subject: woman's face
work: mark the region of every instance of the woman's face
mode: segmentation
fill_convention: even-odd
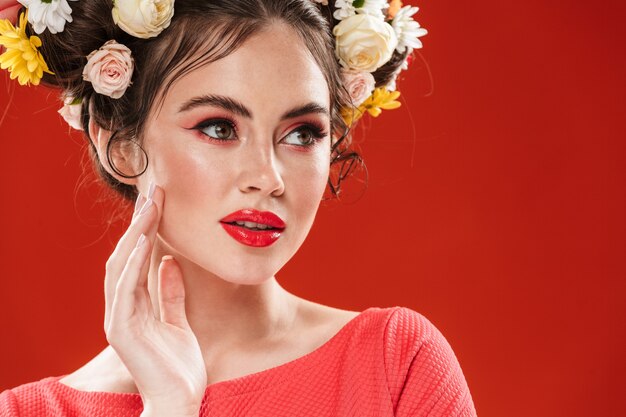
[[[165,195],[159,237],[176,254],[228,281],[243,284],[256,284],[270,278],[295,254],[310,230],[328,179],[330,159],[330,143],[329,90],[323,74],[294,31],[283,24],[277,24],[250,38],[234,52],[224,58],[196,69],[180,78],[171,86],[157,115],[152,114],[146,125],[144,145],[150,161],[146,180],[151,179],[164,189]],[[285,227],[276,241],[255,246],[238,241],[229,234],[221,221],[226,216],[243,208],[272,212],[285,222]],[[233,230],[251,234],[256,232]]]

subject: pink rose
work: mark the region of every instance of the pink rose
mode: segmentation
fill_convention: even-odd
[[[134,65],[130,49],[114,40],[109,40],[97,50],[92,51],[87,57],[88,62],[83,70],[83,79],[92,83],[94,89],[97,93],[109,96],[116,99],[121,97],[131,82]]]
[[[345,86],[349,93],[354,105],[358,106],[370,96],[375,87],[375,80],[373,76],[370,72],[354,69],[341,68]]]
[[[81,123],[81,108],[82,106],[80,100],[75,100],[75,98],[70,96],[66,96],[64,100],[64,106],[57,111],[69,125],[73,128],[77,130],[83,130]]]

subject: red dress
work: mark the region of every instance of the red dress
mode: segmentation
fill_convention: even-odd
[[[352,416],[357,417],[392,416],[469,417],[476,416],[475,407],[460,365],[450,345],[438,329],[424,316],[406,307],[395,306],[386,308],[370,307],[352,319],[329,340],[312,352],[282,365],[233,379],[207,385],[199,416],[320,417]],[[110,416],[139,416],[143,408],[140,393],[87,392],[78,390],[58,382],[63,376],[49,377],[3,391],[0,395],[0,417],[79,416],[91,417]]]

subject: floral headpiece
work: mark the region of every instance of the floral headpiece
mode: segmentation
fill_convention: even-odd
[[[366,112],[375,118],[381,113],[381,109],[394,109],[400,107],[400,103],[396,100],[400,94],[396,89],[396,81],[400,72],[407,69],[412,57],[413,50],[423,46],[418,38],[427,34],[427,30],[422,27],[411,17],[418,11],[418,7],[404,6],[400,0],[336,0],[333,17],[341,21],[332,29],[335,40],[335,54],[341,65],[345,85],[355,107],[344,107],[341,111],[342,117],[349,127]],[[391,60],[394,51],[407,54],[403,63],[392,75],[391,79],[387,85],[375,89],[375,81],[372,73]],[[328,0],[314,0],[324,5],[328,5]]]
[[[333,17],[340,21],[333,29],[335,40],[335,55],[341,65],[345,86],[355,107],[342,108],[341,115],[349,127],[366,112],[375,117],[381,113],[381,109],[394,109],[401,106],[396,100],[400,94],[396,89],[396,80],[399,73],[408,68],[413,50],[422,47],[419,37],[428,33],[411,17],[418,11],[418,7],[404,6],[400,0],[336,0]],[[17,0],[28,9],[20,15],[15,27],[8,18],[0,20],[0,44],[7,49],[0,57],[0,68],[9,70],[11,79],[17,78],[20,85],[38,85],[45,72],[52,74],[38,48],[43,44],[37,35],[26,36],[26,21],[30,22],[36,34],[40,34],[47,29],[52,35],[63,31],[66,23],[72,23],[72,10],[67,0]],[[95,92],[116,99],[120,98],[131,85],[134,63],[130,48],[111,39],[85,57],[86,63],[82,75],[84,80],[91,83]],[[149,38],[157,36],[169,26],[174,13],[174,0],[114,0],[111,12],[114,22],[127,33],[138,38]],[[407,57],[386,86],[375,88],[374,72],[390,60],[394,52],[404,53],[408,50]],[[81,98],[63,93],[62,98],[64,106],[58,111],[71,127],[82,131],[80,120]],[[311,0],[321,5],[328,6],[328,0]],[[12,10],[17,6],[9,6],[8,10]]]

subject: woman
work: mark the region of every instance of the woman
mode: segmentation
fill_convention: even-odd
[[[380,0],[365,1],[359,6],[343,1],[315,2],[311,0],[123,1],[24,0],[14,30],[5,21],[2,41],[7,50],[0,62],[22,84],[44,83],[62,88],[65,105],[60,114],[75,128],[84,130],[102,178],[124,198],[136,200],[132,222],[106,263],[104,328],[110,345],[81,368],[67,375],[51,377],[7,390],[0,395],[0,416],[60,415],[227,416],[248,415],[372,416],[377,415],[475,415],[472,399],[458,362],[443,335],[422,315],[406,307],[370,308],[362,312],[341,310],[306,300],[283,289],[274,276],[298,250],[309,232],[327,184],[337,194],[340,185],[331,181],[331,167],[360,158],[349,150],[349,130],[364,113],[396,107],[395,80],[413,48],[421,46],[417,37],[426,33],[410,16],[417,10]]]

